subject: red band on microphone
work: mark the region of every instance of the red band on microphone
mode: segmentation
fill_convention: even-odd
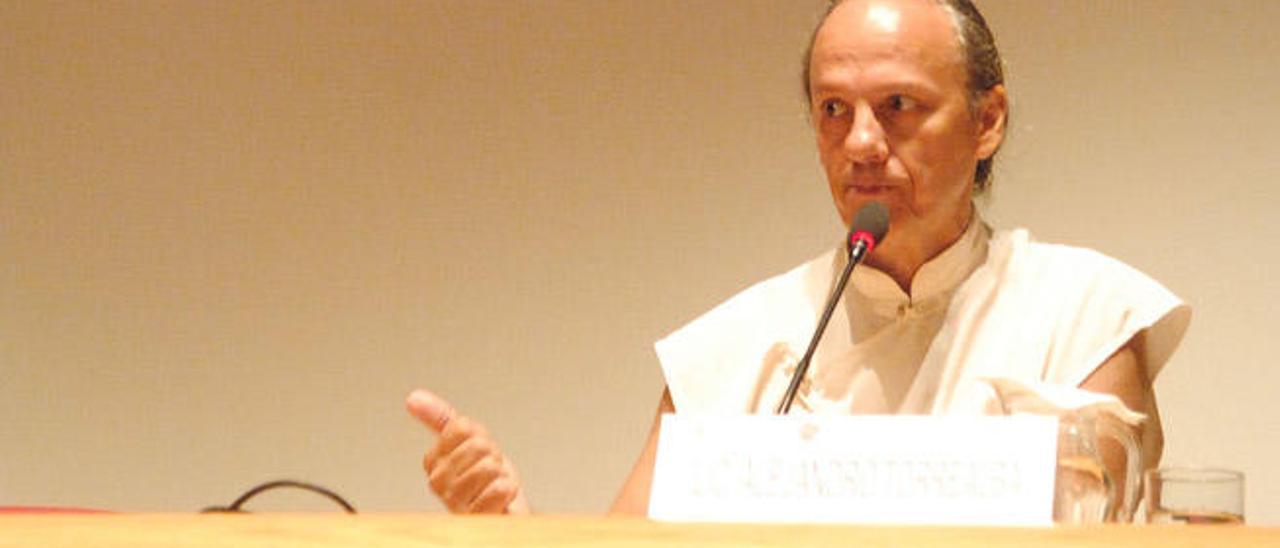
[[[852,246],[861,240],[865,243],[866,249],[864,255],[869,255],[873,250],[876,245],[876,241],[873,235],[867,231],[859,230],[851,234],[849,244]]]

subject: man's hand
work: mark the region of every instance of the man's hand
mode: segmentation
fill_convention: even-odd
[[[423,463],[429,486],[452,513],[495,513],[528,514],[529,508],[514,468],[511,463],[501,452],[482,425],[461,415],[448,403],[429,391],[419,389],[409,394],[406,400],[407,411],[438,435],[437,444],[425,453]]]

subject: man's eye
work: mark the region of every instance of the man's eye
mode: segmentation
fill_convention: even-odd
[[[905,111],[912,110],[917,106],[917,102],[913,99],[902,95],[894,95],[890,97],[888,102],[891,109],[895,111]]]
[[[822,109],[825,116],[834,118],[844,116],[848,111],[847,105],[840,101],[834,100],[827,100],[822,105]]]

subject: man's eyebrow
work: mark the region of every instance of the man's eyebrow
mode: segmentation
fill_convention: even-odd
[[[896,92],[921,95],[935,95],[941,92],[939,87],[922,79],[906,78],[867,86],[862,91],[874,94],[884,94]],[[812,90],[812,95],[843,95],[849,87],[833,82],[837,79],[831,79],[825,82],[820,78],[813,83]]]

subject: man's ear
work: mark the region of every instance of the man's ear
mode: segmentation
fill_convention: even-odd
[[[999,148],[1003,140],[1004,136],[1008,111],[1008,100],[1006,91],[1003,85],[998,84],[986,92],[981,100],[977,111],[978,131],[978,139],[977,156],[980,160],[992,157]]]

